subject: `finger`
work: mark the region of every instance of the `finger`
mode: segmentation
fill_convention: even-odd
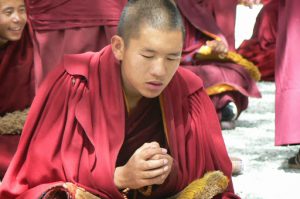
[[[149,170],[145,171],[141,173],[141,177],[144,179],[151,179],[159,177],[166,176],[168,173],[170,169],[169,170],[169,166],[163,166],[165,167],[161,167],[157,169]]]
[[[165,154],[165,149],[161,148],[145,148],[141,150],[140,153],[140,157],[144,160],[152,159],[150,158],[153,157],[155,155]]]
[[[224,54],[228,52],[228,50],[226,46],[225,45],[223,46],[222,47],[220,52]]]
[[[168,174],[162,174],[162,175],[152,178],[147,179],[143,179],[144,183],[148,184],[149,185],[160,185],[164,183],[168,176]]]
[[[148,144],[151,146],[149,147],[156,148],[160,148],[160,146],[158,142],[152,142]]]
[[[143,149],[152,148],[159,148],[160,147],[158,142],[151,142],[149,143],[145,143],[135,151],[139,152],[143,150]]]
[[[162,159],[154,160],[148,160],[143,163],[142,170],[151,170],[160,168],[164,166],[168,165],[169,160],[166,158]]]
[[[166,154],[157,154],[151,157],[149,160],[157,160],[167,158],[167,154],[168,156],[167,152]]]

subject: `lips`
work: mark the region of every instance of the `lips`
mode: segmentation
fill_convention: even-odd
[[[20,27],[12,27],[14,28],[9,28],[10,31],[20,31],[24,28]]]
[[[151,90],[158,91],[156,90],[161,90],[163,86],[163,83],[159,81],[151,81],[146,83],[148,88]]]

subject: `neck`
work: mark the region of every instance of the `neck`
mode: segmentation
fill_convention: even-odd
[[[126,102],[127,111],[130,112],[136,107],[139,101],[142,97],[143,96],[134,96],[127,93],[129,92],[124,91],[124,94]]]

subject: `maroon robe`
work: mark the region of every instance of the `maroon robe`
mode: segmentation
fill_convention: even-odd
[[[34,96],[34,87],[33,64],[33,52],[31,40],[29,34],[27,26],[23,32],[21,39],[17,41],[10,41],[6,43],[4,47],[0,49],[0,117],[7,113],[12,112],[18,110],[22,110],[30,106]],[[10,161],[16,150],[19,139],[19,135],[0,135],[0,149],[1,153],[0,158],[0,178],[2,178],[8,166]]]
[[[257,66],[261,73],[261,80],[274,81],[275,63],[275,53],[277,33],[278,10],[279,6],[279,0],[274,0],[266,2],[266,3],[261,10],[256,19],[256,21],[251,39],[243,41],[243,42],[240,46],[237,51],[246,58],[253,62]]]
[[[121,194],[114,184],[113,179],[117,158],[125,138],[125,106],[121,82],[120,65],[115,59],[110,46],[97,53],[87,53],[79,55],[67,55],[62,62],[47,78],[41,86],[32,106],[22,135],[18,149],[0,187],[0,198],[37,198],[49,188],[64,182],[72,182],[103,198],[122,199]],[[200,79],[186,69],[180,68],[160,97],[161,112],[164,123],[164,132],[169,148],[169,152],[174,159],[172,175],[159,188],[164,192],[154,191],[153,198],[161,198],[175,194],[188,185],[191,181],[204,175],[207,171],[220,170],[231,180],[231,163],[227,153],[218,120],[213,105],[204,90]],[[226,192],[222,194],[221,198],[239,198],[233,194],[232,180]]]
[[[25,1],[28,12],[28,20],[31,25],[33,30],[32,34],[34,47],[34,52],[35,72],[37,87],[42,82],[44,78],[59,62],[64,54],[72,54],[83,53],[89,51],[97,52],[110,43],[111,37],[116,33],[120,15],[123,8],[127,0],[90,0],[86,1],[78,0],[27,0]]]
[[[213,13],[217,26],[218,26],[225,37],[228,43],[228,49],[234,51],[235,49],[235,30],[236,12],[237,0],[210,0],[213,4]]]
[[[207,40],[221,39],[226,43],[226,39],[218,27],[212,15],[206,9],[203,2],[194,2],[181,0],[177,0],[178,6],[182,13],[186,30],[186,35],[183,53],[182,65],[197,74],[204,82],[204,87],[209,87],[224,84],[233,87],[236,91],[226,91],[218,94],[210,95],[218,113],[220,120],[221,118],[221,111],[229,102],[233,101],[236,105],[238,109],[238,113],[240,113],[248,107],[248,97],[260,97],[260,92],[259,92],[255,82],[251,77],[248,71],[243,67],[234,63],[226,62],[220,62],[220,60],[212,61],[199,61],[195,56],[201,46],[203,46]]]
[[[34,96],[34,87],[33,64],[33,50],[31,41],[27,27],[26,27],[23,32],[22,38],[17,41],[9,41],[0,51],[0,112],[0,116],[2,116],[7,112],[12,112],[16,110],[22,110],[30,106],[31,103]]]

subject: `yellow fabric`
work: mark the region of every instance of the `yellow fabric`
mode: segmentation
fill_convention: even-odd
[[[236,90],[235,88],[229,85],[225,84],[218,84],[220,85],[216,85],[206,88],[206,91],[208,95],[214,95],[222,93],[228,91],[232,91]]]
[[[227,177],[220,171],[214,171],[212,172],[208,172],[200,179],[198,179],[189,184],[186,188],[182,191],[177,199],[210,199],[217,195],[217,194],[221,193],[225,191],[228,185],[229,181]]]
[[[198,50],[198,51],[196,55],[196,58],[200,60],[213,60],[223,62],[232,62],[242,66],[248,71],[250,75],[254,80],[259,81],[261,77],[261,74],[258,69],[257,66],[250,61],[244,58],[239,54],[235,52],[231,51],[228,51],[225,58],[220,58],[217,54],[213,54],[212,49],[209,47],[205,45]]]
[[[72,183],[68,182],[66,183],[64,183],[63,186],[65,188],[71,193],[76,197],[73,199],[101,199],[101,198],[90,193],[84,189]]]

